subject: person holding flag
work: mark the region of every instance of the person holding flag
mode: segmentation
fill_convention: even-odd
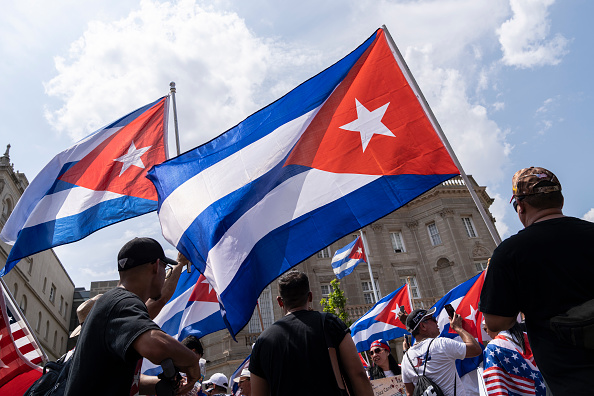
[[[460,335],[462,342],[439,336],[440,332],[437,321],[434,316],[435,308],[430,310],[416,309],[409,314],[406,321],[407,327],[417,342],[406,352],[402,362],[402,377],[408,395],[412,395],[420,374],[424,374],[440,387],[445,396],[465,396],[466,392],[456,370],[455,360],[477,356],[482,353],[482,349],[474,337],[462,328],[462,318],[459,314],[455,314],[450,319],[450,327]]]

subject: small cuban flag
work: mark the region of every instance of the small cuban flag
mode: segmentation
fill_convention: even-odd
[[[332,266],[337,278],[340,279],[347,275],[349,275],[360,262],[367,262],[361,237],[359,236],[352,242],[336,252],[332,259]]]

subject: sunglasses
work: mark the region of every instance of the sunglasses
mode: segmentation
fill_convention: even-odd
[[[514,199],[512,200],[512,204],[515,211],[517,213],[518,202],[522,201],[525,197],[526,196],[514,196]]]
[[[380,354],[383,350],[382,348],[376,348],[372,350],[370,350],[370,355],[372,356],[376,354]]]

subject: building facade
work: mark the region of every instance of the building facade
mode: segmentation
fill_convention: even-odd
[[[453,287],[467,280],[483,270],[496,245],[471,196],[461,177],[457,177],[443,183],[387,216],[362,229],[367,241],[367,255],[380,299],[409,281],[414,308],[430,307]],[[260,332],[282,316],[282,311],[276,302],[278,288],[276,280],[264,290],[259,300],[260,315],[256,310],[250,322],[236,337],[236,343],[226,330],[202,337],[207,363],[207,376],[220,371],[229,377],[251,352],[251,347]],[[360,234],[353,232],[304,261],[297,268],[308,274],[314,302],[314,309],[321,311],[320,301],[331,291],[330,283],[335,277],[331,265],[331,258],[336,251],[350,242]],[[340,287],[345,293],[350,321],[355,321],[370,309],[376,301],[368,267],[361,263],[352,273],[341,280]],[[483,206],[487,211],[493,201],[486,192],[486,188],[477,185],[473,178],[469,177]],[[391,341],[393,353],[399,362],[402,357],[401,342]],[[490,221],[494,224],[495,220],[491,215]]]
[[[25,258],[18,263],[3,279],[28,322],[43,349],[51,360],[56,360],[67,351],[68,333],[73,303],[74,284],[54,252],[50,249]],[[8,145],[5,153],[0,158],[0,229],[2,229],[20,197],[28,185],[28,181],[24,174],[14,170],[14,166],[10,163],[9,150],[11,145]],[[5,265],[11,247],[0,240],[0,267]]]

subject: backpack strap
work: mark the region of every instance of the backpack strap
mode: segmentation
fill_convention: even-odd
[[[429,355],[430,347],[432,343],[435,339],[434,337],[430,342],[427,349],[425,356],[425,359],[423,372],[423,376],[425,376],[426,367],[427,363],[428,355]]]
[[[408,357],[408,353],[410,349],[409,347],[409,350],[406,351],[405,354],[407,357],[409,361],[411,366],[415,372],[415,373],[417,376],[417,377],[419,376],[418,372],[412,362],[409,356]]]

